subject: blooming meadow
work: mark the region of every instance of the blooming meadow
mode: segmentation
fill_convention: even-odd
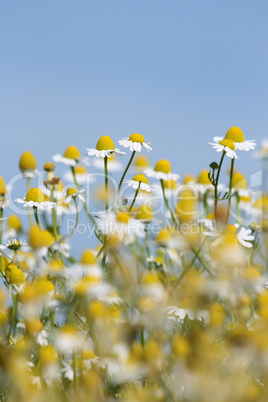
[[[24,190],[20,198],[11,199],[12,186],[0,176],[0,400],[21,401],[102,401],[106,400],[145,401],[266,401],[268,393],[268,284],[267,277],[268,255],[268,195],[261,189],[252,192],[243,173],[237,171],[235,162],[240,153],[251,151],[266,164],[268,153],[267,141],[255,152],[256,142],[245,138],[240,128],[231,126],[224,137],[215,137],[210,144],[215,150],[215,160],[202,169],[197,177],[191,174],[181,177],[172,170],[170,161],[161,159],[152,167],[148,157],[152,151],[152,144],[136,133],[118,141],[118,148],[109,136],[100,137],[95,148],[88,148],[82,153],[74,146],[69,146],[63,154],[55,154],[38,172],[36,158],[29,150],[22,154],[19,164]],[[87,229],[87,246],[76,259],[73,244],[75,239],[82,235],[79,228],[82,223]],[[62,177],[57,176],[58,163],[66,167]],[[32,186],[38,177],[38,187]],[[228,168],[227,180],[223,175]]]

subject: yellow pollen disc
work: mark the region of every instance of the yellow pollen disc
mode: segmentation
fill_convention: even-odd
[[[134,133],[135,134],[131,134],[129,138],[129,141],[143,143],[144,141],[144,136],[140,134]]]
[[[201,171],[197,179],[197,183],[205,185],[209,185],[211,184],[208,178],[208,175],[209,171],[205,169]]]
[[[118,213],[116,217],[117,221],[123,223],[128,223],[130,218],[130,216],[124,212],[123,213],[122,211]]]
[[[0,182],[0,196],[5,196],[7,192],[6,187],[2,184]]]
[[[1,175],[0,178],[0,187],[1,185],[5,187],[5,181]]]
[[[165,180],[163,181],[164,187],[164,188],[169,189],[175,189],[177,186],[177,184],[175,180],[171,179],[167,180]]]
[[[67,190],[67,196],[69,196],[77,193],[77,190],[71,187],[70,186]]]
[[[247,182],[245,178],[242,173],[236,172],[233,174],[232,183],[232,187],[236,189],[247,189]]]
[[[27,202],[31,201],[39,203],[47,201],[46,200],[45,195],[43,193],[40,189],[36,188],[31,188],[27,193],[25,199]]]
[[[92,350],[88,349],[87,350],[83,350],[82,353],[82,359],[85,360],[93,359],[95,358],[95,354]]]
[[[47,230],[43,230],[42,233],[43,241],[43,245],[47,247],[49,247],[54,243],[55,239],[53,235]]]
[[[49,172],[54,171],[55,167],[55,165],[51,162],[46,162],[43,167],[44,170]]]
[[[64,185],[60,180],[57,187],[57,191],[63,191],[64,189]]]
[[[254,202],[253,207],[258,209],[262,209],[265,213],[266,212],[268,211],[268,200],[267,196],[265,196],[263,197],[258,199]]]
[[[34,156],[31,152],[27,151],[22,154],[19,162],[19,166],[21,170],[35,170],[37,166],[36,160]]]
[[[74,169],[76,174],[86,174],[87,172],[87,170],[85,166],[81,165],[77,165]]]
[[[172,238],[171,234],[170,233],[167,229],[161,229],[157,236],[156,237],[156,241],[161,244],[162,243],[164,243],[171,240]]]
[[[154,170],[157,171],[162,172],[167,174],[171,172],[171,166],[169,161],[162,159],[164,160],[159,160],[156,164]]]
[[[33,318],[28,318],[26,321],[26,326],[27,332],[31,334],[41,331],[43,329],[43,325],[40,320],[39,318],[31,317]]]
[[[224,230],[224,234],[227,236],[231,236],[234,235],[237,229],[234,225],[229,224],[227,225],[226,226]]]
[[[210,213],[206,215],[206,219],[211,220],[215,220],[215,216],[214,213]]]
[[[108,136],[104,136],[100,137],[97,143],[96,148],[96,149],[100,151],[105,150],[114,150],[115,148],[115,146],[113,140]]]
[[[51,363],[56,361],[58,358],[55,350],[53,346],[52,345],[48,345],[48,346],[40,348],[39,351],[39,356],[41,365],[47,365]]]
[[[64,155],[62,155],[66,158],[72,159],[76,160],[81,158],[80,152],[79,151],[77,147],[73,146],[69,146],[65,151]]]
[[[135,175],[132,179],[132,180],[148,184],[148,180],[144,174],[139,174]]]
[[[82,264],[87,265],[92,265],[96,264],[96,259],[95,254],[92,250],[88,249],[86,249],[82,254],[80,260]]]
[[[148,221],[153,219],[153,213],[151,209],[148,205],[141,205],[138,209],[136,218],[141,220],[145,220]]]
[[[147,285],[156,284],[154,283],[159,283],[159,279],[157,275],[158,274],[153,273],[152,271],[148,271],[150,272],[146,272],[143,276],[142,279],[142,283],[146,284]]]
[[[150,162],[148,158],[146,156],[142,155],[137,155],[134,161],[134,166],[137,167],[141,168],[145,168],[150,166]]]
[[[18,285],[26,283],[26,280],[24,275],[22,271],[18,268],[16,264],[12,263],[10,263],[6,268],[5,272],[6,276],[9,280],[10,284]]]
[[[187,183],[195,182],[195,176],[191,174],[186,174],[183,179],[183,184],[189,184]]]
[[[228,139],[232,140],[234,142],[244,142],[244,135],[241,129],[238,127],[232,126],[227,132],[225,138]]]
[[[224,146],[224,147],[226,146],[232,150],[235,150],[235,146],[232,140],[230,139],[225,138],[225,139],[220,141],[219,144]]]

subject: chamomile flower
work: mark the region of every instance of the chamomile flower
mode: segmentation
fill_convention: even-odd
[[[19,166],[23,176],[27,178],[32,178],[37,176],[38,175],[37,166],[36,160],[33,154],[29,151],[25,151],[21,156],[19,163]]]
[[[9,201],[6,197],[7,191],[6,187],[5,186],[5,185],[0,183],[0,209],[3,209],[8,207]]]
[[[22,247],[27,246],[27,242],[22,240],[18,241],[17,239],[11,239],[13,240],[8,240],[8,242],[3,244],[4,245],[0,245],[0,250],[3,249],[1,250],[7,249],[11,250],[16,251],[22,248]]]
[[[149,177],[151,177],[156,179],[165,180],[169,180],[171,179],[176,181],[179,177],[179,176],[180,175],[171,173],[171,166],[169,161],[167,160],[159,160],[156,164],[154,168],[155,169],[149,168],[144,171],[144,173]]]
[[[235,151],[236,149],[234,142],[229,138],[218,137],[214,137],[213,139],[214,143],[210,143],[208,144],[212,145],[213,149],[216,149],[216,152],[221,152],[225,151],[227,156],[233,159],[238,159],[238,157]]]
[[[69,146],[65,151],[66,152],[62,155],[60,154],[56,154],[51,158],[56,162],[60,162],[66,164],[64,165],[72,166],[76,166],[77,162],[81,160],[81,156],[79,151],[77,147],[73,146]]]
[[[128,181],[124,181],[135,190],[136,190],[139,188],[142,190],[149,192],[153,191],[152,190],[152,188],[149,184],[147,177],[143,174],[138,174],[133,177],[132,180]]]
[[[83,202],[85,202],[85,197],[81,194],[83,194],[85,190],[84,188],[79,190],[75,189],[71,187],[67,188],[66,197],[64,201],[63,202],[64,204],[68,204],[73,198],[78,198]]]
[[[103,158],[107,157],[110,158],[111,154],[115,154],[119,156],[123,156],[125,153],[116,148],[115,147],[113,140],[108,136],[104,136],[100,137],[97,143],[96,148],[90,149],[85,149],[88,151],[88,155],[90,156],[94,156]]]
[[[118,141],[119,145],[120,145],[126,148],[130,148],[130,151],[134,151],[141,152],[142,147],[143,145],[146,150],[148,152],[152,150],[151,146],[150,148],[151,143],[145,143],[144,140],[144,136],[140,134],[134,133],[135,134],[131,134],[129,138],[125,137]]]
[[[64,196],[65,190],[64,185],[60,180],[57,185],[54,189],[53,192],[53,197],[55,200],[59,200],[63,198]],[[50,189],[45,186],[41,188],[43,189],[42,190],[44,194],[44,195],[50,199],[51,193],[51,189]]]
[[[25,198],[24,199],[20,199],[20,198],[15,199],[15,202],[22,204],[23,204],[24,207],[34,207],[51,208],[56,204],[54,203],[46,200],[46,198],[43,192],[38,188],[31,188],[27,193]]]
[[[213,246],[217,246],[220,244],[225,244],[226,240],[228,242],[229,240],[233,238],[237,240],[240,244],[247,248],[252,248],[253,246],[251,242],[255,239],[253,235],[252,236],[252,231],[251,229],[247,229],[243,227],[238,224],[233,225],[229,224],[224,229],[223,233],[219,232],[214,226],[213,230],[211,225],[210,229],[210,233],[205,232],[204,234],[207,235],[214,235],[215,237],[219,237],[219,239],[218,239],[212,243]]]
[[[80,165],[75,166],[74,169],[76,180],[79,186],[83,185],[88,184],[94,181],[94,178],[92,174],[88,173],[87,169],[84,165]],[[64,179],[69,182],[73,183],[74,181],[73,175],[71,171],[70,173],[69,171],[64,174]],[[102,165],[102,170],[103,168],[103,163]]]
[[[146,155],[141,154],[137,154],[134,159],[133,165],[132,166],[133,170],[140,172],[142,172],[146,169],[150,167],[151,165],[150,161]]]

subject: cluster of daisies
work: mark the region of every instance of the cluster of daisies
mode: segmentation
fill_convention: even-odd
[[[12,199],[16,188],[0,176],[0,395],[3,400],[45,400],[110,401],[118,399],[129,401],[267,401],[267,379],[268,283],[267,272],[268,194],[264,191],[251,191],[246,180],[235,164],[239,152],[255,150],[256,141],[246,140],[240,128],[231,126],[224,137],[215,137],[212,146],[220,155],[220,159],[203,167],[197,175],[190,173],[182,177],[172,170],[170,161],[161,158],[152,166],[148,156],[152,148],[143,135],[135,133],[118,141],[120,150],[109,136],[100,137],[95,148],[86,149],[85,156],[73,145],[44,164],[43,171],[38,170],[35,156],[28,150],[21,155],[19,166],[25,185],[25,196]],[[268,146],[266,140],[254,155],[263,161],[263,178],[267,174]],[[123,157],[130,154],[125,164]]]

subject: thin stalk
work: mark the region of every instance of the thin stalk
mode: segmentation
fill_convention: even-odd
[[[71,233],[67,239],[65,241],[67,244],[68,242],[74,233],[78,224],[79,214],[78,206],[77,202],[75,198],[73,198],[74,204],[75,202],[76,212],[76,220],[75,225]]]
[[[74,375],[73,380],[74,391],[76,392],[76,385],[77,381],[76,376],[76,359],[75,350],[73,353],[73,371]]]
[[[37,207],[35,206],[33,206],[33,209],[36,222],[38,227],[41,229],[41,228],[38,216]]]
[[[232,182],[234,166],[234,158],[232,158],[231,163],[230,178],[229,183],[229,187],[228,202],[228,206],[227,211],[225,224],[227,224],[229,219],[230,209],[231,203],[232,187]]]
[[[214,189],[214,216],[216,220],[217,215],[217,211],[218,195],[217,191],[218,187],[218,183],[221,169],[224,157],[225,157],[226,152],[224,151],[223,151],[219,165],[216,178]]]
[[[179,228],[176,218],[175,218],[173,213],[170,207],[167,199],[165,193],[164,184],[162,179],[160,179],[162,191],[165,204],[167,208],[171,215],[171,216],[176,228],[179,229]]]
[[[56,213],[55,208],[53,205],[52,212],[52,218],[53,232],[56,242],[58,239],[57,227],[56,222]],[[50,195],[50,201],[53,202],[54,202],[54,191],[52,188]]]
[[[136,191],[132,202],[129,208],[129,213],[131,211],[132,207],[133,207],[137,197],[140,187],[140,182],[139,185]]]
[[[27,207],[27,209],[29,216],[30,221],[30,225],[33,225],[33,218],[32,216],[30,207]],[[26,183],[26,191],[28,192],[30,189],[30,183],[31,179],[32,178],[28,177]]]
[[[107,212],[109,208],[108,201],[108,158],[106,155],[104,158],[104,164],[105,180],[105,198],[106,212]]]
[[[120,190],[123,183],[123,181],[130,166],[132,162],[135,155],[136,151],[133,151],[129,161],[123,174],[120,180],[117,192],[118,194]]]
[[[11,335],[12,331],[13,328],[15,323],[17,310],[18,304],[18,294],[17,294],[13,296],[13,304],[11,320],[10,327],[7,336],[7,341],[9,344],[9,339]]]

